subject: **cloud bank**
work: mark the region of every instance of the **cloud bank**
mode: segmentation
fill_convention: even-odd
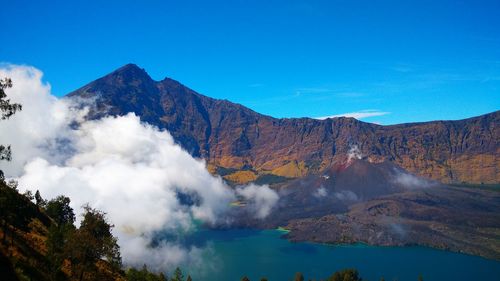
[[[394,169],[393,172],[393,176],[392,181],[397,184],[403,186],[404,188],[412,190],[413,189],[429,188],[437,185],[435,182],[419,177],[416,176],[407,172],[396,169]]]
[[[55,150],[57,146],[62,147],[58,143],[61,137],[66,137],[67,129],[72,122],[81,118],[85,111],[71,113],[69,104],[66,101],[60,100],[50,94],[50,85],[42,82],[42,72],[35,68],[27,66],[12,66],[8,65],[0,69],[0,78],[7,77],[11,78],[14,84],[12,88],[6,90],[9,99],[13,102],[21,103],[24,109],[12,116],[9,120],[0,122],[0,139],[2,144],[10,144],[13,150],[12,161],[8,163],[0,160],[0,168],[8,175],[15,177],[19,176],[23,172],[23,168],[26,162],[36,156],[39,156],[54,161],[59,160],[61,153],[57,153]]]
[[[255,218],[262,219],[266,217],[270,214],[272,208],[277,202],[279,198],[278,194],[274,191],[269,188],[268,185],[258,186],[260,185],[251,184],[244,187],[240,187],[236,189],[236,193],[244,198],[248,203],[250,208],[254,214]]]
[[[62,193],[72,199],[71,205],[77,214],[81,213],[81,206],[86,203],[107,213],[109,219],[115,226],[114,233],[118,238],[125,264],[139,266],[145,263],[155,269],[164,270],[185,262],[191,266],[199,264],[203,252],[207,250],[194,247],[185,247],[175,241],[158,240],[158,232],[179,235],[195,230],[195,220],[211,225],[228,223],[227,214],[231,200],[235,200],[237,194],[246,198],[258,218],[267,216],[278,199],[277,193],[266,186],[252,185],[240,188],[235,192],[226,185],[220,177],[214,177],[208,172],[204,161],[194,158],[175,143],[171,135],[152,126],[141,122],[133,113],[117,117],[108,117],[98,120],[84,121],[86,110],[72,106],[72,101],[58,99],[50,94],[50,86],[42,82],[42,72],[32,67],[22,66],[10,66],[0,70],[0,77],[11,77],[14,85],[7,93],[10,99],[23,105],[23,111],[19,112],[8,121],[0,122],[0,143],[13,145],[13,163],[0,162],[0,167],[7,176],[18,178],[20,189],[39,190],[45,198],[54,198]],[[156,245],[151,247],[153,239]]]

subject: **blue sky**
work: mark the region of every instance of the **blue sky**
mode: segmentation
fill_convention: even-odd
[[[0,62],[32,65],[42,70],[56,95],[63,95],[129,62],[135,63],[144,68],[156,80],[169,76],[203,94],[243,104],[259,112],[277,117],[320,117],[356,112],[366,116],[363,121],[389,124],[444,119],[460,119],[482,114],[500,109],[500,1],[293,1],[125,1],[13,1],[1,0],[0,25],[2,29],[2,42],[0,46]]]

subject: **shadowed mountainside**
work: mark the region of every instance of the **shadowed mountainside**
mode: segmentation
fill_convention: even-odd
[[[361,242],[372,245],[395,246],[420,245],[477,255],[493,259],[500,260],[500,190],[496,187],[453,187],[419,177],[409,173],[390,162],[373,163],[363,160],[354,160],[349,163],[329,169],[318,175],[310,175],[274,185],[279,194],[279,201],[270,214],[264,219],[254,218],[251,207],[243,205],[234,211],[236,226],[256,228],[274,228],[281,227],[289,231],[284,237],[293,241],[307,241],[336,244],[355,243]]]
[[[90,118],[98,118],[108,114],[119,115],[134,112],[144,121],[163,129],[167,129],[180,144],[194,156],[206,159],[212,172],[222,175],[226,179],[235,183],[244,183],[252,181],[265,181],[270,175],[276,178],[294,178],[320,173],[345,161],[354,152],[371,163],[391,162],[417,175],[447,183],[500,183],[500,111],[468,119],[455,121],[440,121],[383,126],[362,122],[352,118],[331,118],[324,120],[305,118],[279,119],[257,113],[241,105],[204,96],[169,78],[159,81],[153,81],[144,70],[131,63],[67,95],[96,101],[90,112]]]
[[[364,202],[357,203],[350,206],[348,211],[341,213],[332,213],[314,217],[294,219],[289,221],[285,227],[291,231],[285,236],[292,241],[310,241],[324,243],[355,243],[360,242],[373,245],[394,246],[420,245],[477,255],[496,260],[500,260],[500,230],[499,226],[500,216],[498,212],[500,205],[500,195],[498,191],[438,186],[433,188],[421,189],[384,196]]]

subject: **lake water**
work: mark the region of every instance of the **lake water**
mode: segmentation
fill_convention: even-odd
[[[361,245],[337,246],[309,243],[292,243],[279,237],[284,233],[276,230],[200,230],[190,238],[190,243],[207,246],[211,250],[205,253],[205,259],[212,268],[190,273],[195,281],[239,281],[243,275],[247,275],[251,281],[259,281],[261,277],[265,276],[271,281],[291,280],[295,272],[299,271],[303,273],[306,279],[311,278],[320,279],[329,276],[332,272],[345,268],[357,268],[364,280],[378,281],[383,276],[387,281],[394,280],[417,280],[420,273],[426,281],[438,281],[451,280],[455,281],[486,280],[495,280],[500,281],[500,262],[473,256],[422,247],[376,247]]]

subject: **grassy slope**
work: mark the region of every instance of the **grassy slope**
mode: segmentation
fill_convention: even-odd
[[[49,263],[46,256],[46,244],[48,229],[54,222],[37,206],[24,196],[20,194],[15,190],[0,182],[0,209],[1,213],[0,222],[0,274],[2,281],[11,280],[50,280]],[[104,272],[108,271],[109,265],[103,261],[97,266]],[[73,280],[69,267],[65,270],[67,280]],[[124,280],[123,276],[113,276],[112,279],[117,280]]]
[[[40,211],[38,207],[16,191],[7,186],[3,183],[0,183],[0,194],[2,201],[2,218],[0,228],[0,253],[2,256],[2,268],[15,268],[19,281],[27,278],[28,276],[36,280],[48,280],[49,273],[47,271],[48,267],[48,263],[45,257],[46,251],[45,242],[49,227],[52,222],[50,218]]]

